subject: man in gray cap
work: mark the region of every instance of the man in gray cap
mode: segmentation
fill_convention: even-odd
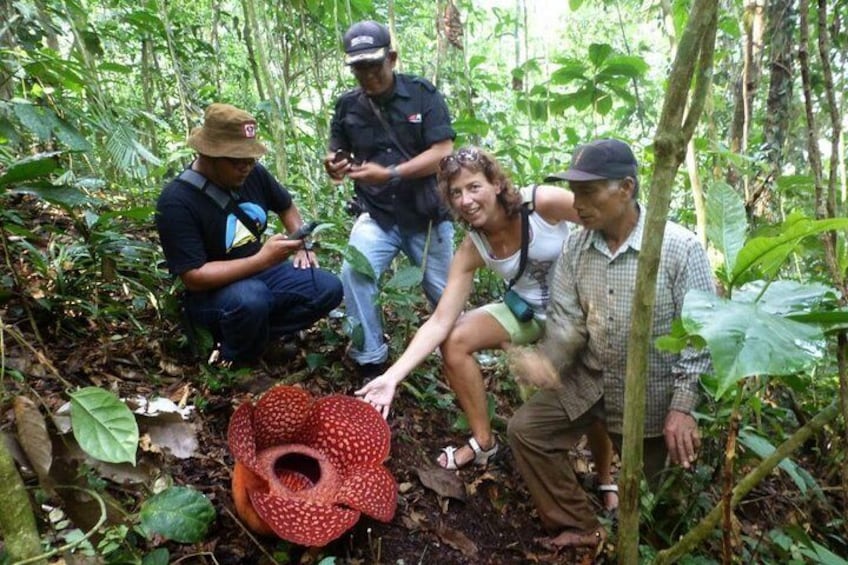
[[[257,137],[258,128],[255,117],[231,105],[215,103],[206,108],[203,125],[193,130],[186,143],[198,153],[190,166],[164,188],[157,202],[156,223],[169,271],[181,279],[186,289],[185,308],[193,322],[209,328],[220,344],[212,361],[224,367],[253,362],[262,354],[271,337],[291,334],[312,325],[341,302],[342,288],[338,277],[317,268],[319,263],[302,238],[290,238],[283,234],[265,235],[269,210],[278,213],[288,234],[293,234],[304,224],[289,192],[257,161],[267,150]]]
[[[356,220],[348,242],[366,257],[374,274],[359,273],[348,261],[342,267],[346,313],[354,326],[361,328],[362,341],[352,344],[349,353],[363,378],[368,379],[382,373],[389,355],[377,300],[379,278],[397,255],[403,251],[414,265],[423,267],[423,288],[431,306],[437,303],[445,286],[453,249],[453,230],[448,209],[441,202],[437,191],[435,174],[440,160],[451,154],[455,135],[444,99],[434,86],[423,78],[394,72],[398,54],[392,47],[390,32],[385,26],[373,21],[362,21],[351,26],[344,35],[345,60],[360,87],[343,94],[337,101],[331,127],[329,150],[324,162],[327,173],[338,185],[347,177],[353,180],[356,197]]]
[[[614,139],[599,139],[576,149],[569,169],[546,180],[567,180],[574,195],[574,206],[585,229],[570,236],[554,274],[547,313],[546,335],[538,350],[516,353],[512,359],[516,377],[544,387],[517,411],[507,426],[509,443],[545,528],[554,535],[541,541],[555,548],[588,546],[601,548],[605,533],[573,471],[567,453],[597,420],[605,422],[616,450],[621,449],[627,351],[637,266],[643,235],[646,211],[637,201],[638,188],[637,163],[629,145]],[[692,415],[699,397],[699,377],[710,369],[708,352],[687,349],[679,354],[663,353],[652,347],[649,357],[644,446],[645,475],[654,486],[667,458],[687,469],[695,461],[700,442],[697,423]],[[712,273],[705,253],[694,234],[673,222],[666,223],[654,307],[653,336],[669,334],[673,320],[680,317],[684,297],[691,288],[714,292]]]

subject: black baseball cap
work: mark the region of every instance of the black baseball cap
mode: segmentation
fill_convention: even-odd
[[[637,178],[638,164],[632,151],[627,143],[614,139],[600,139],[580,146],[575,150],[569,169],[546,177],[545,181],[589,181],[605,179],[622,179],[626,177]]]
[[[373,62],[385,59],[391,46],[391,36],[387,27],[374,21],[368,20],[355,23],[346,32],[343,39],[344,49],[346,53],[345,64],[350,65],[362,62]]]

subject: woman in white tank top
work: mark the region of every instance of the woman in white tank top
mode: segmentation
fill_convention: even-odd
[[[439,345],[441,349],[447,379],[467,417],[473,435],[464,446],[444,448],[437,461],[443,468],[456,469],[472,463],[485,466],[499,449],[491,428],[482,373],[473,354],[478,351],[534,342],[542,336],[551,273],[569,232],[568,222],[578,222],[571,193],[559,187],[539,186],[516,190],[503,170],[490,154],[475,148],[464,148],[441,160],[438,173],[440,190],[458,220],[466,226],[467,232],[452,261],[445,290],[433,314],[421,327],[398,360],[382,374],[355,392],[387,417],[398,384]],[[526,266],[511,288],[534,310],[532,319],[521,323],[503,302],[486,305],[464,312],[472,289],[476,270],[487,266],[509,282],[519,273],[522,239],[522,204],[530,207]],[[611,483],[612,447],[604,428],[592,432],[589,437],[600,484]],[[617,505],[617,498],[608,497],[604,504],[611,508]]]

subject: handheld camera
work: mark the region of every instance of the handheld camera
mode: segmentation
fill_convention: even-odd
[[[355,165],[359,165],[362,163],[362,159],[357,159],[351,152],[343,149],[337,149],[334,156],[333,161],[335,163],[341,162],[343,160],[347,160],[349,164]]]
[[[286,239],[295,240],[300,240],[304,239],[310,235],[315,229],[319,223],[316,221],[311,221],[303,224],[294,232],[288,235]]]

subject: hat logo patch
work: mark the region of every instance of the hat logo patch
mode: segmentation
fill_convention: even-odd
[[[244,123],[243,126],[243,131],[245,138],[251,139],[256,137],[256,130],[257,128],[255,123]]]
[[[351,39],[350,44],[351,48],[359,46],[361,44],[365,44],[372,45],[375,43],[375,39],[371,36],[356,36]]]
[[[422,123],[422,117],[421,113],[413,113],[415,114],[411,114],[407,117],[407,121],[410,123]]]

